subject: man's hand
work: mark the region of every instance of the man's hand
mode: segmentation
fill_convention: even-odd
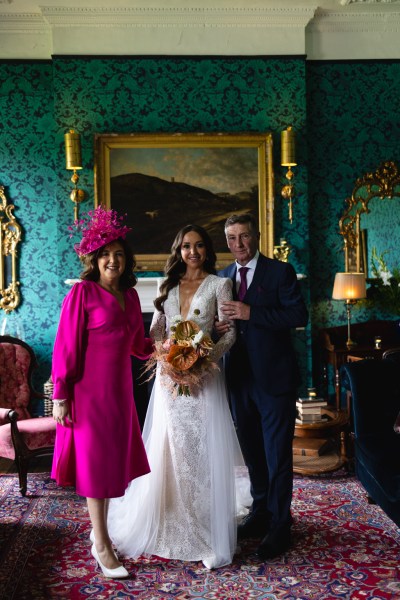
[[[222,304],[221,309],[223,313],[228,319],[249,320],[250,318],[250,306],[242,302],[238,301],[227,301]]]

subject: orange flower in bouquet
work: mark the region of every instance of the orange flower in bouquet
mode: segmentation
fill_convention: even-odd
[[[168,376],[171,381],[171,391],[176,395],[191,396],[199,389],[206,376],[219,367],[209,357],[214,344],[209,336],[203,332],[195,321],[191,320],[182,321],[179,316],[174,318],[170,337],[163,342],[156,342],[154,352],[148,362],[146,370],[152,368],[155,364],[159,364],[163,374]]]

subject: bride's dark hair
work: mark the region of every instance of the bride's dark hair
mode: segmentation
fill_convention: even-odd
[[[206,249],[206,259],[203,265],[204,271],[211,274],[216,274],[216,256],[211,238],[205,229],[200,226],[189,224],[182,228],[177,234],[171,248],[171,253],[167,260],[164,271],[166,278],[160,287],[160,295],[155,299],[154,304],[157,310],[163,311],[163,305],[168,296],[170,290],[178,285],[180,280],[186,271],[186,266],[181,257],[181,247],[184,236],[191,231],[198,233],[201,237]]]

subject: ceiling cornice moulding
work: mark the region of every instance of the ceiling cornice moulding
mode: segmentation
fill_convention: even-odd
[[[318,9],[313,19],[307,27],[306,36],[306,52],[308,60],[349,60],[400,59],[400,45],[399,41],[400,21],[400,5],[392,3],[383,5],[383,3],[373,4],[356,3],[346,9],[332,10]]]
[[[67,6],[60,0],[60,5],[56,6],[57,0],[50,0],[53,6],[40,6],[31,1],[17,0],[5,3],[0,0],[0,58],[50,59],[52,55],[217,55],[306,55],[309,60],[346,59],[400,58],[400,1],[351,1],[344,5],[342,0],[299,0],[298,4],[293,0],[206,0],[186,0],[148,0],[147,6],[144,0],[103,0],[111,6],[95,7],[95,0],[82,0],[85,6]],[[26,8],[25,12],[15,12],[17,6]],[[141,6],[131,6],[135,1],[141,2]],[[176,5],[166,7],[169,2]]]
[[[340,3],[345,6],[347,5],[354,4],[379,4],[377,3],[384,4],[391,4],[400,3],[400,0],[340,0]]]
[[[322,32],[337,32],[348,33],[367,32],[398,31],[400,24],[400,4],[396,8],[392,5],[389,11],[380,10],[375,7],[373,11],[359,11],[355,12],[331,11],[321,9],[317,11],[313,19],[308,26],[308,30],[318,30]]]
[[[33,30],[40,30],[49,29],[49,26],[45,22],[42,16],[35,13],[0,13],[0,30],[26,31]]]
[[[108,27],[112,26],[161,27],[180,27],[184,26],[199,27],[273,27],[281,26],[302,27],[313,17],[314,8],[306,7],[280,7],[258,8],[254,7],[242,8],[201,8],[189,7],[185,8],[129,7],[105,7],[101,8],[89,7],[41,7],[43,17],[51,26],[67,26],[71,25],[90,26],[98,25]]]

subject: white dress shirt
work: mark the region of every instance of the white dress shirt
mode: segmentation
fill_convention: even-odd
[[[239,269],[243,266],[247,267],[248,269],[246,276],[247,289],[248,289],[253,279],[256,266],[259,255],[258,249],[255,255],[246,265],[241,265],[235,260],[237,269],[236,274],[236,292],[238,292],[241,280]]]

